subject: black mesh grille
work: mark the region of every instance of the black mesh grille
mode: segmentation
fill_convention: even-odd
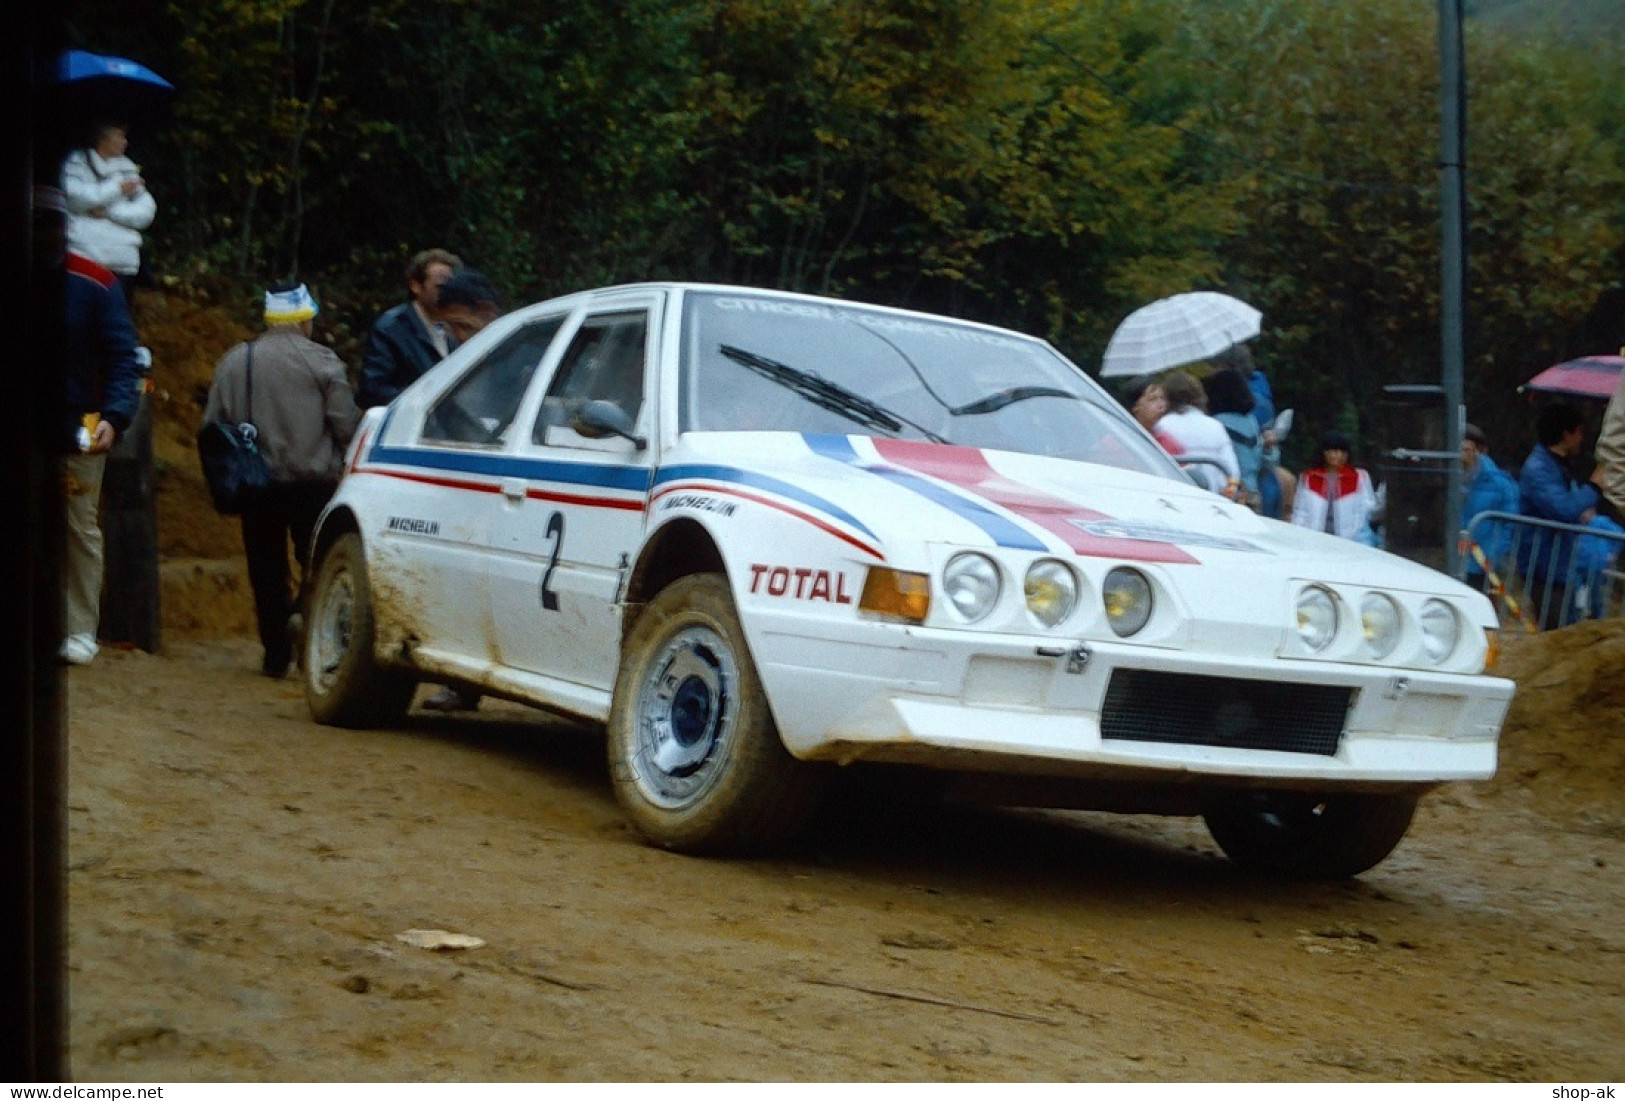
[[[1102,720],[1102,738],[1110,740],[1170,743],[1331,755],[1336,752],[1354,690],[1345,688],[1123,669],[1114,670],[1106,696]]]

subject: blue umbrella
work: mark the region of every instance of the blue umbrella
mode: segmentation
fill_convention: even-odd
[[[127,59],[95,54],[80,50],[69,50],[58,59],[56,78],[59,82],[68,83],[106,78],[149,84],[166,91],[173,92],[173,85],[147,67]]]
[[[123,122],[140,129],[152,130],[166,122],[174,91],[173,84],[149,68],[129,59],[101,55],[81,50],[69,50],[60,56],[54,73],[53,90],[59,98],[60,119],[64,124],[84,131],[97,122]]]

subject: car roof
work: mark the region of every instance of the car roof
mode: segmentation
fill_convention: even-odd
[[[645,281],[588,288],[527,305],[523,309],[552,304],[560,304],[581,298],[610,296],[615,294],[641,291],[691,293],[715,293],[795,300],[810,303],[851,307],[934,321],[944,321],[1048,345],[1044,339],[1021,331],[975,320],[856,299],[847,299],[805,292],[730,284],[689,281]]]

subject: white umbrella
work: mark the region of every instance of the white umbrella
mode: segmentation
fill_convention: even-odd
[[[1262,312],[1233,296],[1215,292],[1189,292],[1161,299],[1131,313],[1117,328],[1104,354],[1101,377],[1121,377],[1152,373],[1207,359],[1238,343],[1259,335]]]

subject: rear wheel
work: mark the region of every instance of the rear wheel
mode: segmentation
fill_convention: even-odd
[[[1308,879],[1348,878],[1366,871],[1387,857],[1403,838],[1415,813],[1416,795],[1326,794],[1299,792],[1250,792],[1203,815],[1209,831],[1226,855],[1239,865],[1268,873]]]
[[[403,670],[386,668],[374,656],[375,626],[363,546],[358,534],[341,535],[322,557],[310,596],[304,643],[303,667],[308,705],[314,719],[322,724],[350,727],[371,727],[400,721],[408,710],[416,681]]]
[[[681,578],[659,594],[642,613],[625,643],[608,727],[609,762],[618,800],[639,830],[653,843],[672,850],[695,853],[768,852],[797,836],[817,809],[824,778],[822,768],[792,758],[777,733],[725,579],[714,573]]]

